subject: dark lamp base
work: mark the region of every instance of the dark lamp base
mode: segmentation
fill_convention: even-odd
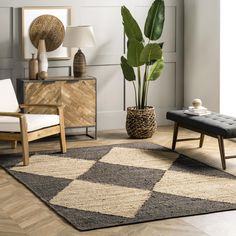
[[[80,49],[79,49],[77,53],[75,54],[73,64],[73,69],[74,77],[82,77],[86,75],[86,61],[85,56]]]

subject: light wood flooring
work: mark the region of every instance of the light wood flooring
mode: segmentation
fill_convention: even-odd
[[[18,235],[45,236],[49,235],[68,236],[76,235],[93,236],[175,236],[236,236],[236,211],[232,211],[189,217],[185,217],[124,226],[84,232],[80,232],[67,223],[51,210],[28,190],[22,185],[9,175],[2,169],[0,169],[0,236],[14,236]],[[197,148],[198,144],[196,141],[177,143],[177,151],[221,169],[220,157],[216,140],[207,136],[202,149]],[[98,140],[86,141],[82,141],[78,136],[68,137],[67,142],[68,148],[103,145],[119,143],[136,142],[142,142],[143,140],[133,140],[128,138],[124,130],[115,130],[107,132],[100,132],[98,136]],[[157,132],[151,139],[145,140],[165,146],[170,148],[172,137],[172,127],[159,127]],[[34,142],[30,144],[30,150],[42,150],[59,148],[59,142],[57,139]],[[0,143],[0,154],[16,152],[21,152],[20,146],[15,150],[10,150],[10,144],[6,143]],[[236,154],[236,143],[233,141],[226,141],[226,154]],[[236,174],[236,159],[227,160],[227,171]],[[184,130],[180,130],[180,136],[185,137],[194,137],[199,134]]]

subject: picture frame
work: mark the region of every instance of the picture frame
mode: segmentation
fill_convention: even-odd
[[[67,26],[71,24],[71,7],[65,6],[51,6],[47,7],[41,6],[39,7],[23,7],[22,10],[22,45],[23,57],[26,61],[32,58],[32,53],[38,54],[37,53],[37,48],[32,44],[29,33],[30,28],[33,21],[40,16],[49,15],[56,17],[63,25],[65,30]],[[51,60],[63,60],[70,59],[71,57],[71,49],[62,46],[62,43],[58,48],[53,51],[47,52],[48,59]]]

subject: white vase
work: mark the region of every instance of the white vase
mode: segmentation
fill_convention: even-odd
[[[46,52],[46,48],[45,41],[44,39],[40,40],[39,41],[38,48],[38,52],[37,56],[39,64],[39,73],[43,71],[46,72],[48,71],[48,60]]]

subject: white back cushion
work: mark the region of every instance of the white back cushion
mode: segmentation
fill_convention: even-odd
[[[0,112],[18,112],[19,110],[19,106],[14,89],[12,84],[11,79],[2,79],[4,80],[0,80]]]

